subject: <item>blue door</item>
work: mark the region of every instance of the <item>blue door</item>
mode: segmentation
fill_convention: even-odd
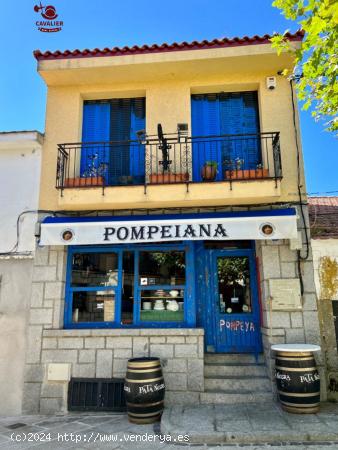
[[[245,249],[241,250],[207,250],[210,270],[210,293],[208,313],[210,317],[211,328],[208,340],[211,345],[207,346],[207,351],[238,353],[252,353],[259,354],[262,350],[262,345],[260,327],[260,311],[257,286],[257,279],[255,259],[253,250]]]
[[[193,148],[193,181],[201,181],[201,169],[207,161],[213,161],[217,163],[218,172],[215,180],[220,181],[224,179],[225,171],[238,166],[240,160],[240,168],[244,170],[257,168],[262,162],[259,132],[259,118],[257,92],[237,92],[233,93],[203,94],[193,95],[191,101]]]
[[[109,161],[109,147],[103,143],[110,141],[110,106],[109,102],[102,102],[85,102],[83,109],[82,143],[80,166],[80,173],[81,177],[91,177],[102,176],[107,177],[107,168]],[[107,178],[105,182],[107,183]]]
[[[106,184],[112,185],[135,184],[140,184],[144,182],[145,166],[145,146],[137,142],[137,131],[145,129],[145,98],[122,98],[114,100],[84,101],[81,158],[80,172],[81,176],[103,176]]]

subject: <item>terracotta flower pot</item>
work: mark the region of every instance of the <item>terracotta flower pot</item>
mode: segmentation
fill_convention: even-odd
[[[101,176],[97,176],[95,177],[81,177],[69,178],[65,180],[64,187],[77,187],[96,186],[103,186],[104,184],[104,178]]]
[[[185,182],[189,180],[189,174],[187,173],[164,173],[162,174],[151,174],[149,180],[150,184],[161,184],[176,183],[180,183]]]
[[[211,165],[206,164],[202,167],[201,172],[201,176],[204,181],[214,181],[216,177],[217,173],[217,167],[213,165]]]
[[[237,170],[226,170],[225,173],[225,179],[253,179],[266,178],[270,175],[268,169],[264,169],[260,168],[259,169],[241,170],[243,169]]]

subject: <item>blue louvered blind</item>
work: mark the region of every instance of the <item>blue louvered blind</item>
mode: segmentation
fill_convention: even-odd
[[[238,93],[229,93],[194,95],[192,97],[192,136],[228,135],[251,134],[255,134],[259,133],[259,120],[257,98],[257,92],[242,92]],[[257,168],[257,164],[261,163],[260,141],[256,136],[248,137],[241,139],[222,138],[218,139],[214,138],[198,139],[193,146],[193,171],[194,181],[200,181],[201,177],[200,173],[202,165],[209,160],[213,160],[218,162],[218,173],[217,178],[219,181],[223,177],[222,172],[224,168],[224,161],[229,160],[235,161],[237,157],[245,161],[242,166],[243,169]]]
[[[126,143],[130,138],[131,106],[131,99],[113,99],[111,102],[111,125],[110,140],[114,142],[121,142],[121,144],[113,144],[110,151],[109,170],[109,180],[110,184],[119,184],[119,180],[122,180],[122,177],[130,176],[130,146]]]
[[[83,144],[90,142],[106,142],[110,140],[110,104],[107,102],[84,102],[83,115],[82,140]],[[104,146],[99,144],[94,146],[83,146],[81,150],[81,155],[80,172],[81,176],[93,176],[93,169],[98,169],[101,163],[108,163],[108,149]]]
[[[125,184],[127,178],[131,178],[134,183],[142,183],[144,179],[144,147],[135,143],[128,143],[127,141],[136,139],[136,131],[145,128],[145,98],[121,99],[123,98],[104,101],[89,101],[84,103],[83,125],[82,142],[88,142],[99,141],[112,142],[110,145],[89,147],[93,150],[86,150],[84,145],[82,149],[81,160],[81,175],[84,176],[88,172],[87,168],[91,164],[92,156],[90,152],[95,152],[99,156],[94,160],[97,166],[103,162],[108,166],[106,176],[106,183],[111,184]]]
[[[130,140],[137,140],[136,132],[140,130],[145,129],[145,98],[133,98],[131,104],[131,113],[130,136]],[[145,171],[145,149],[143,145],[139,144],[140,145],[133,145],[130,150],[130,170],[134,177],[136,183],[141,183],[144,181]]]
[[[193,95],[191,107],[192,111],[192,130],[193,136],[220,136],[220,120],[219,99],[217,94],[206,94],[204,95]],[[193,143],[193,181],[201,181],[201,168],[205,163],[207,161],[219,161],[221,157],[219,141],[215,139],[198,139],[194,145]],[[222,174],[218,173],[217,178]]]

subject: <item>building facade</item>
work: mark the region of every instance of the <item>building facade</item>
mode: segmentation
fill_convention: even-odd
[[[311,233],[311,243],[313,254],[313,259],[320,325],[323,338],[322,342],[325,359],[327,378],[327,394],[328,400],[334,401],[338,401],[338,355],[337,351],[338,345],[338,197],[309,197],[309,209]]]
[[[319,343],[320,339],[311,252],[308,233],[308,219],[297,110],[292,84],[278,73],[285,68],[292,68],[292,57],[284,52],[279,58],[271,47],[268,36],[176,44],[96,50],[35,53],[39,72],[48,86],[46,129],[40,196],[40,209],[54,211],[42,221],[33,276],[24,395],[24,412],[45,412],[66,411],[69,381],[74,378],[103,379],[124,377],[128,357],[157,356],[161,358],[165,376],[167,403],[204,403],[246,401],[264,401],[273,397],[271,343],[298,342]],[[301,32],[288,37],[295,49],[302,38]]]
[[[27,317],[29,312],[34,255],[36,246],[34,233],[37,216],[34,212],[38,209],[40,177],[41,155],[43,136],[35,131],[22,131],[18,132],[0,132],[0,164],[2,175],[2,192],[0,198],[1,213],[0,222],[0,333],[0,380],[1,414],[11,415],[20,414],[22,407],[22,400],[25,362],[25,351],[27,328]],[[18,240],[17,235],[18,226],[20,232]],[[10,379],[10,389],[8,384]]]

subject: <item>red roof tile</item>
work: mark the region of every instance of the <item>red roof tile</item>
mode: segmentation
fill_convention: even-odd
[[[329,206],[338,207],[338,196],[330,196],[332,197],[327,196],[325,197],[309,197],[308,200],[309,204],[312,205]]]
[[[160,45],[156,44],[130,47],[117,47],[100,49],[96,48],[92,50],[86,49],[82,50],[76,49],[72,51],[68,50],[62,51],[58,50],[53,52],[50,51],[42,52],[36,49],[33,53],[37,60],[65,59],[74,58],[112,56],[118,56],[134,54],[155,53],[188,50],[197,50],[215,48],[221,48],[237,46],[264,44],[269,43],[272,36],[267,34],[263,36],[256,36],[250,37],[246,36],[242,37],[216,39],[209,41],[208,40],[177,43],[175,42],[171,44],[164,43]],[[304,35],[304,30],[300,30],[295,33],[287,33],[286,36],[290,41],[301,41]]]
[[[311,236],[316,239],[338,238],[338,197],[308,197],[310,222]]]

